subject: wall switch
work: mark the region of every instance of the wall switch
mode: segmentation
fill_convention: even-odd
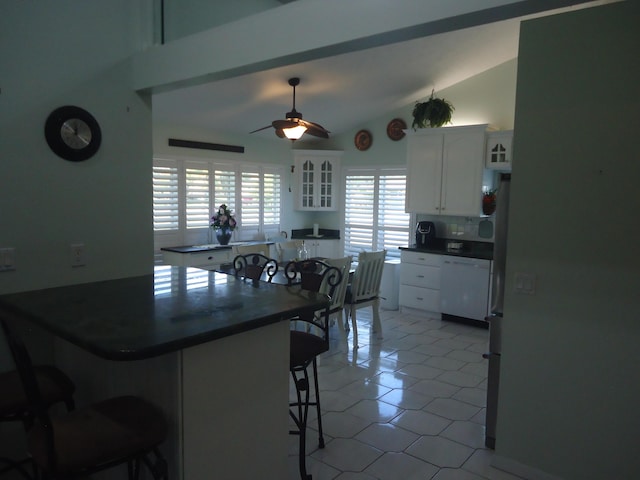
[[[516,293],[534,295],[536,288],[536,275],[533,273],[516,272],[514,279],[514,289]]]
[[[71,266],[74,267],[84,266],[86,264],[85,247],[83,243],[70,244],[71,262]]]
[[[11,247],[4,248],[0,248],[0,271],[11,271],[16,269],[15,262],[15,248]]]

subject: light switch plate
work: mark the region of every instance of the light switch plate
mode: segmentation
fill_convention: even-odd
[[[15,248],[9,247],[4,248],[0,248],[0,271],[11,271],[16,269],[15,264]]]
[[[516,293],[534,295],[536,290],[536,276],[534,273],[520,272],[516,272],[514,280],[514,289]]]

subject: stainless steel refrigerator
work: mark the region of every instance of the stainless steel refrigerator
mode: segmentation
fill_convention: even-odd
[[[490,448],[495,448],[500,371],[502,330],[507,243],[509,202],[511,174],[503,173],[500,178],[496,199],[496,208],[494,220],[494,245],[491,293],[491,314],[487,319],[489,323],[489,352],[482,356],[488,360],[488,371],[486,411],[485,445]]]

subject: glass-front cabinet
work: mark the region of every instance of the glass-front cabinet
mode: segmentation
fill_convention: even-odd
[[[512,152],[513,130],[506,130],[504,131],[498,131],[490,132],[487,137],[486,166],[487,169],[502,171],[511,171],[512,161]]]
[[[342,152],[329,150],[294,150],[294,169],[296,181],[296,206],[297,210],[318,211],[333,211],[337,209],[340,161]]]

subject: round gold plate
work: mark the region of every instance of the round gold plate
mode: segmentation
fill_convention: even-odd
[[[356,148],[361,151],[367,150],[371,145],[372,141],[372,137],[370,132],[366,130],[360,130],[355,136],[354,141]]]
[[[405,132],[403,130],[407,128],[406,124],[401,118],[396,118],[389,122],[387,129],[387,134],[390,139],[394,141],[397,141],[401,139],[405,136]]]

